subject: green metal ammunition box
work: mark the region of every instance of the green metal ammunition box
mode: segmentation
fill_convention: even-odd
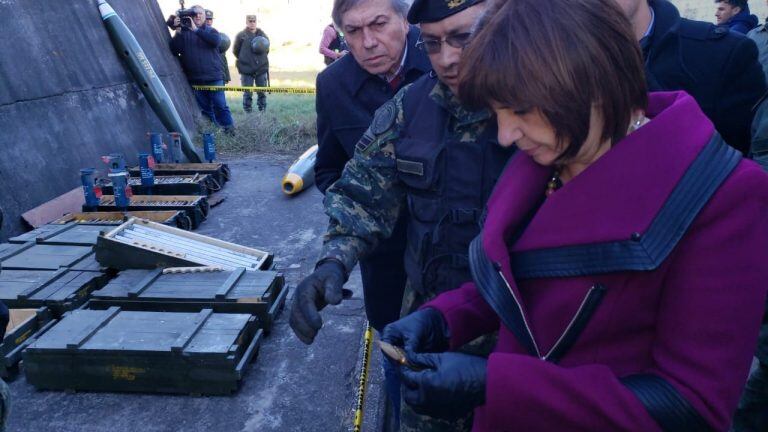
[[[225,271],[200,267],[178,269],[134,270],[125,270],[101,289],[92,293],[88,308],[103,308],[109,306],[119,306],[126,310],[198,311],[207,308],[224,313],[246,313],[258,315],[265,332],[269,332],[275,319],[284,305],[288,290],[284,285],[284,278],[282,274],[272,271],[248,272],[241,268],[233,271]]]
[[[23,353],[24,369],[27,381],[39,389],[114,391],[202,394],[210,395],[228,394],[236,390],[248,364],[256,354],[263,334],[256,317],[246,314],[217,314],[208,309],[195,313],[124,311],[116,306],[105,310],[76,310],[68,313],[52,328],[32,341]]]
[[[55,322],[52,318],[52,314],[48,308],[44,307],[34,310],[10,309],[10,314],[11,320],[5,336],[0,346],[0,355],[2,355],[2,362],[0,365],[0,377],[8,378],[14,375],[18,370],[18,364],[21,360],[22,356],[22,352],[31,341],[35,335],[38,335],[50,328]],[[20,316],[17,323],[16,316]]]
[[[110,278],[104,273],[99,272],[75,271],[63,268],[56,270],[11,270],[3,269],[0,273],[0,300],[11,308],[38,308],[46,305],[54,315],[59,316],[65,312],[80,307],[92,292],[104,286]]]

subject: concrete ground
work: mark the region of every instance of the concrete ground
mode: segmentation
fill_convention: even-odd
[[[8,431],[76,431],[141,432],[160,431],[352,431],[357,394],[364,328],[366,324],[359,273],[355,272],[346,286],[355,292],[353,298],[336,307],[323,310],[324,327],[312,346],[306,346],[295,338],[288,324],[287,308],[278,319],[272,332],[262,343],[259,355],[246,372],[239,392],[227,397],[200,397],[169,395],[110,393],[69,393],[37,390],[25,381],[23,373],[11,383],[12,409],[8,425]],[[224,189],[227,199],[211,211],[209,218],[196,232],[243,245],[260,248],[274,253],[276,265],[292,288],[311,271],[318,253],[327,218],[323,215],[322,196],[313,188],[294,198],[285,197],[280,191],[279,181],[292,161],[291,157],[269,155],[229,161],[234,176]],[[380,430],[382,377],[380,371],[381,358],[379,349],[373,349],[363,430]],[[293,299],[290,292],[287,305]]]

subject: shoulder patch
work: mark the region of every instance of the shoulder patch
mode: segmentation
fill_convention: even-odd
[[[370,129],[368,129],[361,138],[358,142],[355,147],[356,152],[358,152],[365,155],[375,138],[371,133]]]
[[[375,135],[381,134],[387,131],[395,122],[397,114],[397,109],[394,101],[391,100],[387,102],[377,110],[370,128],[371,132]]]

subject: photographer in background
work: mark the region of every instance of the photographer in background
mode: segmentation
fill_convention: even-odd
[[[221,35],[213,28],[205,24],[205,9],[196,5],[189,9],[183,9],[169,19],[169,25],[176,31],[170,43],[170,48],[173,54],[179,57],[183,69],[191,85],[214,86],[220,86],[224,85],[225,74],[219,51]],[[195,97],[203,114],[215,124],[224,128],[225,133],[234,134],[232,115],[226,101],[224,90],[194,90]]]
[[[241,85],[248,87],[252,86],[267,87],[269,81],[268,77],[269,67],[268,55],[269,51],[269,40],[265,33],[257,26],[257,15],[246,15],[246,28],[236,35],[233,51],[236,60],[236,66],[241,77]],[[247,112],[252,112],[252,103],[253,99],[252,92],[246,90],[243,94],[243,109]],[[257,109],[263,112],[266,108],[266,92],[257,92]]]

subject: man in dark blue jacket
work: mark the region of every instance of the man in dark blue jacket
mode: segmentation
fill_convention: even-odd
[[[747,33],[758,25],[758,18],[750,13],[748,4],[748,0],[714,0],[717,6],[715,15],[717,24],[726,26],[731,30],[743,34]]]
[[[195,18],[185,18],[186,22],[182,22],[177,16],[174,21],[175,33],[170,43],[171,52],[180,58],[181,64],[187,78],[191,85],[219,86],[224,85],[225,74],[219,51],[219,46],[221,38],[217,30],[205,24],[205,10],[200,6],[194,6],[190,9],[196,10]],[[233,131],[233,119],[227,104],[224,91],[194,90],[195,96],[203,114],[214,123],[222,127],[227,131]],[[213,112],[209,109],[213,106]]]
[[[315,168],[317,189],[323,192],[340,177],[346,163],[354,154],[355,145],[369,126],[376,110],[395,95],[399,89],[415,80],[431,69],[427,56],[417,48],[418,29],[409,26],[405,17],[408,11],[408,3],[403,0],[338,0],[334,3],[333,18],[339,29],[344,32],[350,53],[331,64],[318,76],[316,101],[318,142],[319,146]],[[401,218],[393,236],[380,244],[376,250],[360,262],[367,316],[373,327],[381,331],[385,325],[399,318],[401,302],[406,279],[403,261],[405,250],[405,218]]]
[[[746,154],[750,145],[752,109],[766,90],[766,84],[757,56],[757,49],[754,42],[742,35],[713,24],[682,18],[673,4],[666,0],[617,0],[631,20],[635,34],[640,43],[646,63],[646,80],[651,91],[684,90],[693,96],[728,144]]]

